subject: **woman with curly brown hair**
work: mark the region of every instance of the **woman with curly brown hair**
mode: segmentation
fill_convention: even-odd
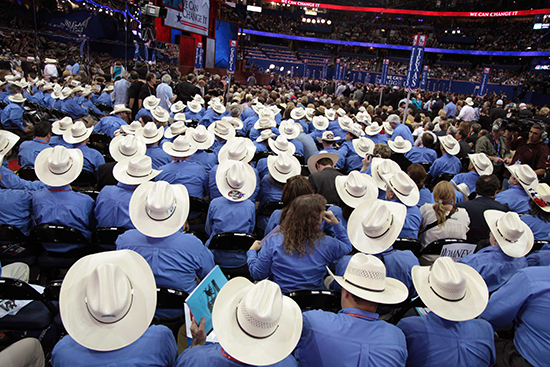
[[[324,276],[326,275],[326,266],[332,262],[337,261],[352,250],[352,246],[349,240],[345,229],[332,212],[326,210],[326,200],[321,195],[314,194],[300,196],[294,199],[288,208],[281,217],[280,230],[266,239],[263,245],[257,241],[247,253],[249,270],[253,279],[258,280],[269,278],[279,285],[283,293],[301,289],[322,289]],[[335,238],[327,236],[322,232],[320,224],[324,221],[332,225],[335,234]]]

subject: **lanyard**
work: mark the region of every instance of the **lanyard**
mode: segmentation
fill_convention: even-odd
[[[499,142],[498,145],[494,139],[493,137],[493,143],[494,147],[496,150],[496,156],[499,157],[500,157],[501,143],[501,141],[499,137]]]
[[[57,192],[72,191],[69,189],[56,189],[48,188],[49,191]]]
[[[239,363],[242,363],[228,354],[227,354],[223,348],[221,348],[221,352],[223,356],[232,361]]]
[[[376,318],[365,316],[367,315],[363,315],[354,313],[349,313],[345,312],[344,314],[354,317],[366,320],[367,321],[375,321],[376,319]]]
[[[47,145],[48,143],[44,141],[36,139],[34,139],[32,140],[38,143]]]

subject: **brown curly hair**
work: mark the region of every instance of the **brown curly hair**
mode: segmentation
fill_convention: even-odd
[[[324,235],[320,227],[321,215],[326,209],[326,199],[322,196],[318,194],[312,194],[310,195],[303,195],[294,199],[288,208],[285,218],[281,218],[280,231],[283,235],[283,247],[285,252],[291,255],[297,254],[301,257],[312,253]]]

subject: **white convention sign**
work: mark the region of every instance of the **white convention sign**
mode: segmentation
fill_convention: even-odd
[[[184,10],[178,10],[167,8],[167,15],[164,21],[165,26],[204,35],[208,35],[209,18],[210,4],[210,0],[184,0]]]
[[[451,257],[454,261],[458,261],[467,255],[474,253],[476,246],[475,244],[469,244],[461,243],[459,244],[455,244],[443,245],[442,250],[440,254],[441,257]]]

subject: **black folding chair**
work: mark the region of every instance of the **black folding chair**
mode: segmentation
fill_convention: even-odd
[[[176,338],[181,327],[185,322],[184,311],[184,303],[188,296],[188,294],[182,290],[168,287],[157,287],[157,315],[152,319],[152,324],[167,326],[173,333]],[[174,314],[174,317],[162,317],[158,316],[158,311],[168,311]]]
[[[422,163],[418,163],[425,169],[426,173],[428,173],[432,165],[433,164],[428,162],[424,162]]]
[[[92,237],[92,241],[99,251],[105,251],[116,250],[116,241],[118,237],[129,229],[121,227],[99,227],[93,231]]]
[[[443,174],[441,175],[440,175],[434,179],[432,177],[431,183],[430,181],[429,187],[430,191],[433,191],[434,188],[437,184],[438,183],[442,181],[448,181],[450,182],[454,176],[453,174]],[[432,176],[427,176],[430,177]]]
[[[252,160],[254,162],[256,162],[260,160],[261,159],[266,158],[271,155],[275,155],[274,154],[273,152],[265,151],[257,151],[254,156]]]
[[[341,308],[341,298],[340,293],[332,290],[298,290],[296,291],[292,291],[287,294],[286,295],[294,300],[299,305],[301,310],[303,311],[320,309],[325,311],[337,313]]]
[[[189,231],[197,233],[199,238],[204,242],[209,237],[206,235],[205,226],[209,206],[209,202],[203,199],[195,197],[189,197],[190,203],[190,207],[189,212],[193,214],[188,218]]]
[[[30,266],[36,262],[36,255],[33,250],[28,237],[23,234],[16,226],[3,224],[0,227],[0,261],[4,266],[16,262],[23,262]]]
[[[35,172],[34,167],[28,166],[19,169],[17,172],[20,178],[29,181],[37,181],[38,179]]]
[[[414,255],[418,257],[420,253],[422,248],[422,244],[419,240],[411,238],[397,238],[395,242],[393,244],[393,248],[396,250],[402,250],[400,251],[408,250],[412,251]]]
[[[308,165],[301,165],[301,175],[305,177],[308,177],[311,173],[309,169]]]
[[[82,170],[80,174],[75,181],[71,183],[72,186],[83,187],[95,187],[97,183],[97,179],[93,173],[85,170]]]
[[[541,249],[542,247],[547,244],[550,244],[550,241],[542,240],[535,240],[532,248],[528,255],[536,251],[542,250]]]
[[[250,273],[246,262],[243,266],[236,268],[229,268],[221,265],[222,262],[223,252],[241,252],[246,258],[246,253],[257,239],[253,234],[234,232],[225,232],[214,235],[209,245],[209,248],[214,254],[215,263],[219,265],[221,269],[228,279],[239,276],[242,276],[251,279]]]
[[[105,112],[111,112],[113,111],[113,107],[106,104],[96,104],[96,106],[100,111]]]
[[[95,201],[96,201],[99,194],[99,191],[91,190],[83,190],[78,192],[85,194],[89,196]]]
[[[109,145],[112,139],[109,135],[102,133],[91,133],[89,141],[87,145],[89,146],[89,147],[97,150],[104,155],[106,155],[110,156],[109,149]]]
[[[295,157],[296,157],[301,165],[302,165],[306,164],[304,156],[300,154],[295,153],[294,156]]]

